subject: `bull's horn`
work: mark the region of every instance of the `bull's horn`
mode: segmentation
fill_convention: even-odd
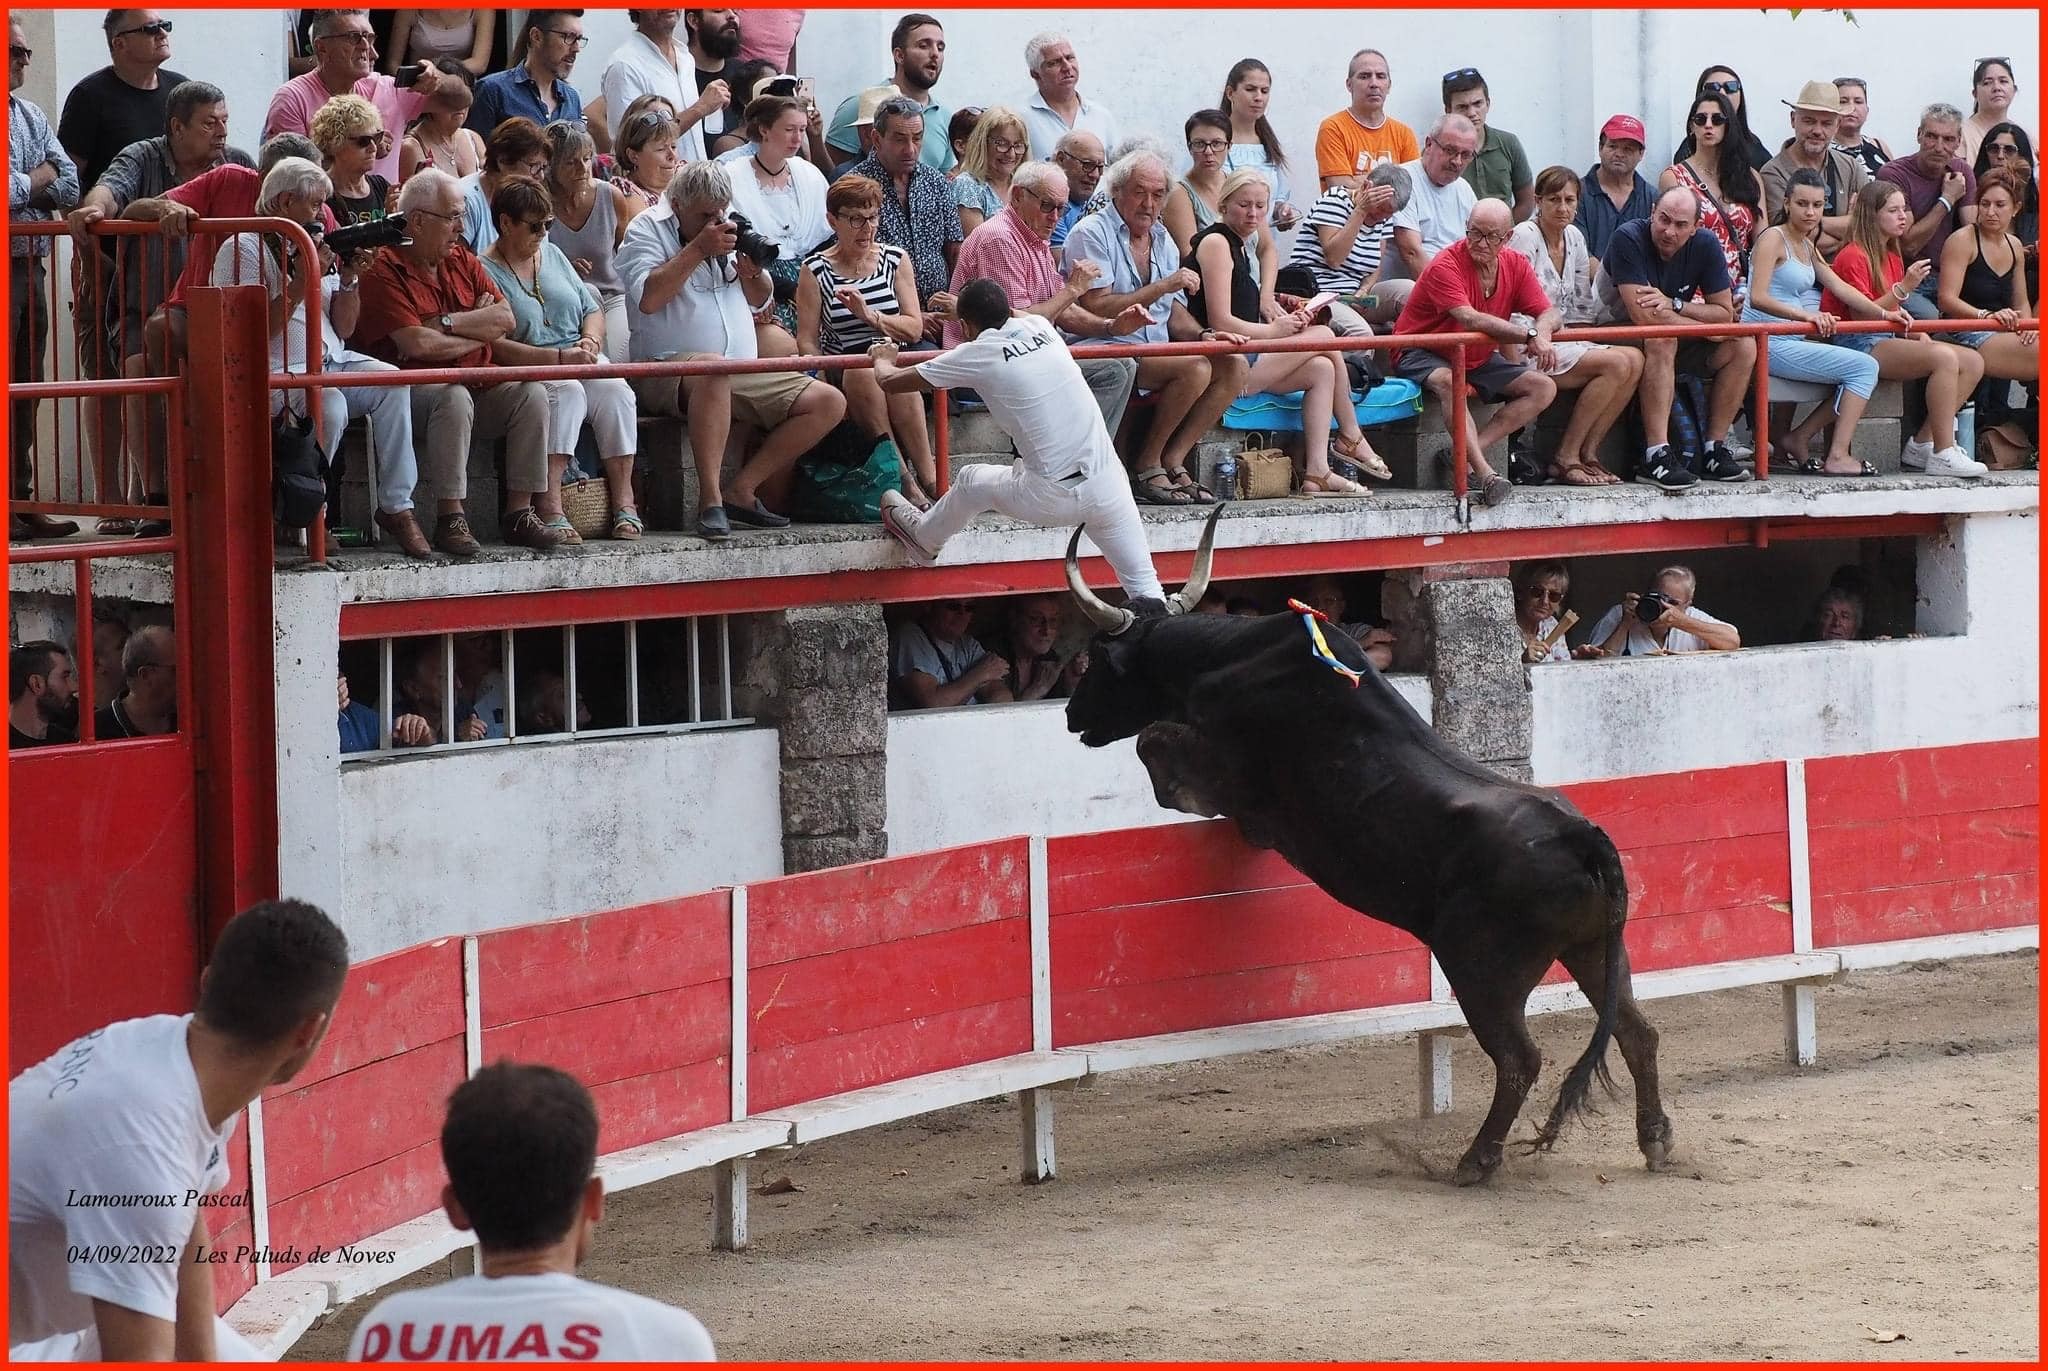
[[[1130,610],[1110,605],[1094,594],[1084,583],[1078,567],[1078,547],[1083,530],[1077,526],[1071,538],[1065,560],[1065,572],[1069,589],[1086,616],[1097,629],[1113,636],[1121,633],[1135,621],[1135,616]]]
[[[1223,504],[1217,503],[1209,515],[1197,549],[1189,579],[1180,591],[1167,597],[1169,613],[1178,614],[1193,612],[1207,592],[1213,559],[1213,546],[1217,521],[1223,510]]]

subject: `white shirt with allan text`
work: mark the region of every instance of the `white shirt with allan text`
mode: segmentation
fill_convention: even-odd
[[[190,1016],[161,1015],[118,1022],[84,1036],[9,1082],[9,1346],[94,1327],[93,1299],[174,1323],[180,1259],[204,1197],[222,1189],[229,1178],[225,1149],[236,1119],[217,1132],[209,1126],[186,1041]]]
[[[713,1344],[702,1324],[689,1313],[636,1294],[596,1284],[565,1273],[495,1277],[467,1276],[425,1289],[395,1294],[381,1301],[357,1327],[347,1354],[350,1362],[427,1361],[715,1361]]]
[[[933,388],[973,387],[1003,430],[1012,438],[1027,469],[1048,480],[1059,480],[1081,470],[1091,475],[1117,459],[1099,409],[1078,366],[1053,325],[1039,315],[1019,313],[1007,322],[916,367]]]

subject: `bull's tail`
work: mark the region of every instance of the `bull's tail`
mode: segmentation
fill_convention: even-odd
[[[1568,1072],[1546,1121],[1529,1144],[1531,1151],[1550,1150],[1568,1119],[1588,1111],[1590,1086],[1596,1078],[1610,1095],[1616,1090],[1605,1059],[1618,1012],[1623,979],[1624,946],[1623,939],[1628,903],[1626,880],[1615,846],[1601,829],[1588,823],[1575,835],[1589,871],[1605,896],[1607,915],[1604,950],[1604,977],[1594,1033],[1589,1046]]]

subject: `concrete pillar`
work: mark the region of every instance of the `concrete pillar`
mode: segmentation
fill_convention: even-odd
[[[1445,740],[1504,775],[1525,781],[1531,778],[1532,705],[1505,563],[1466,563],[1388,574],[1382,606],[1400,638],[1395,668],[1424,671],[1431,680],[1434,728]]]
[[[780,741],[784,865],[791,874],[886,856],[886,703],[887,631],[877,604],[818,606],[792,610],[762,628],[741,685],[752,716],[776,724]]]

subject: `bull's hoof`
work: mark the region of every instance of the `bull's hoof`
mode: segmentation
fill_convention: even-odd
[[[1673,1144],[1672,1128],[1668,1120],[1660,1120],[1656,1125],[1643,1130],[1639,1137],[1639,1146],[1645,1157],[1647,1169],[1654,1172],[1668,1169],[1672,1164],[1670,1156]]]
[[[1469,1152],[1459,1163],[1450,1178],[1452,1184],[1461,1188],[1487,1183],[1499,1167],[1501,1158],[1496,1154],[1490,1160]]]

